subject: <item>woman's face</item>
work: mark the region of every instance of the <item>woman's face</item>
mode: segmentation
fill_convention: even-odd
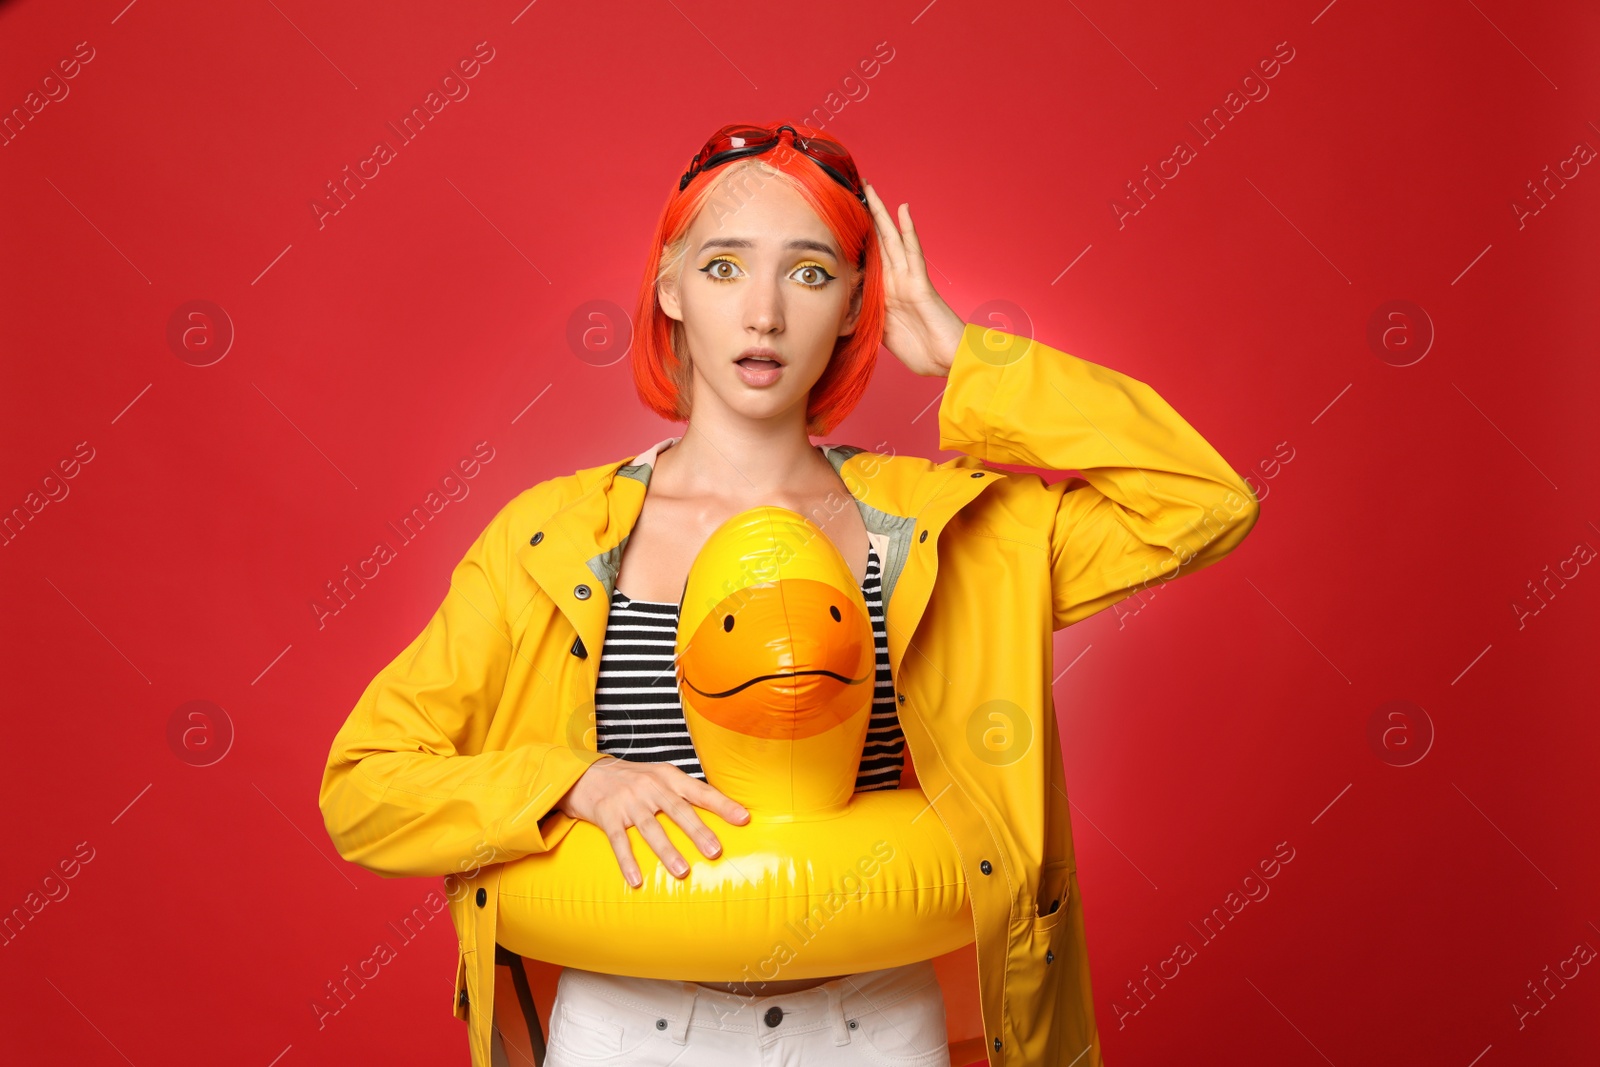
[[[854,331],[860,310],[850,290],[857,276],[826,225],[788,181],[751,169],[748,177],[714,191],[688,230],[688,244],[680,268],[662,282],[658,292],[664,312],[682,323],[693,377],[691,400],[700,419],[731,415],[761,420],[798,411],[802,426],[808,393],[826,369],[837,339]],[[769,363],[745,355],[750,348],[768,349]],[[733,163],[723,181],[744,170]]]

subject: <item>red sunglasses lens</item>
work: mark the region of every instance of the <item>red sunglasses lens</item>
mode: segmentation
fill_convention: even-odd
[[[724,152],[761,145],[767,145],[779,136],[770,128],[746,124],[732,124],[721,129],[709,140],[697,155],[692,166],[696,169],[704,168],[712,158]],[[862,186],[852,157],[843,146],[825,137],[796,138],[804,147],[804,153],[836,170],[858,189]]]
[[[711,138],[696,157],[701,166],[714,155],[722,152],[772,140],[773,136],[771,129],[742,124],[726,126]]]
[[[852,158],[846,149],[837,143],[824,138],[814,137],[805,140],[808,153],[835,168],[854,182],[859,183],[858,175]]]

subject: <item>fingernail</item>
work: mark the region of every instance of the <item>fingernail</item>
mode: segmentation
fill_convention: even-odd
[[[679,876],[683,876],[686,872],[688,868],[684,865],[678,865],[674,864],[672,868],[673,872]]]

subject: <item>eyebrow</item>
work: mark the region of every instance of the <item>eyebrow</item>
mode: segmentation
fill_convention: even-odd
[[[822,242],[808,239],[792,239],[783,246],[785,250],[807,250],[820,252],[836,259],[841,258],[833,247]],[[749,249],[755,247],[754,242],[748,239],[736,238],[713,237],[702,243],[697,256],[712,248],[732,248]]]

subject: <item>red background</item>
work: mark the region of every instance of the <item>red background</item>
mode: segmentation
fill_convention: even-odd
[[[628,456],[678,431],[637,404],[614,334],[574,347],[568,329],[590,301],[632,307],[655,218],[689,155],[721,123],[821,112],[889,204],[910,202],[942,296],[970,322],[987,301],[1011,301],[1046,343],[1149,382],[1257,486],[1264,514],[1249,540],[1224,564],[1058,633],[1056,687],[1100,1025],[1113,1067],[1186,1063],[1511,1065],[1578,1063],[1600,1040],[1600,974],[1592,964],[1538,1002],[1526,986],[1600,936],[1592,669],[1600,578],[1579,563],[1600,545],[1594,429],[1598,175],[1565,160],[1600,145],[1596,10],[1577,3],[1215,4],[731,3],[209,4],[109,1],[0,8],[0,107],[9,115],[85,40],[94,57],[1,147],[4,399],[0,513],[69,489],[0,543],[8,688],[1,910],[21,907],[82,841],[94,852],[54,900],[0,946],[5,1045],[30,1063],[466,1062],[465,1029],[448,1011],[456,945],[444,914],[321,1030],[310,1004],[438,883],[382,879],[338,859],[315,802],[327,746],[368,680],[419,631],[446,591],[450,568],[502,503],[539,480]],[[937,457],[937,379],[918,378],[884,351],[867,399],[829,440]],[[397,559],[320,629],[311,603],[484,440],[495,456]],[[310,204],[484,40],[494,51],[469,88],[322,226]],[[1209,943],[1193,928],[1283,841],[1295,858]],[[1283,43],[1294,54],[1212,142],[1193,129]],[[1121,224],[1113,205],[1182,138],[1198,155]],[[212,331],[169,344],[169,323],[193,299],[217,304],[236,336],[217,363]],[[1128,986],[1183,940],[1198,956],[1142,1004]],[[169,739],[169,723],[189,700],[213,701],[215,738]],[[1368,323],[1394,299],[1416,309],[1376,347]],[[1374,742],[1369,721],[1396,699],[1412,707]],[[47,480],[83,441],[93,454],[70,479]],[[192,763],[231,727],[231,748],[209,767]]]

